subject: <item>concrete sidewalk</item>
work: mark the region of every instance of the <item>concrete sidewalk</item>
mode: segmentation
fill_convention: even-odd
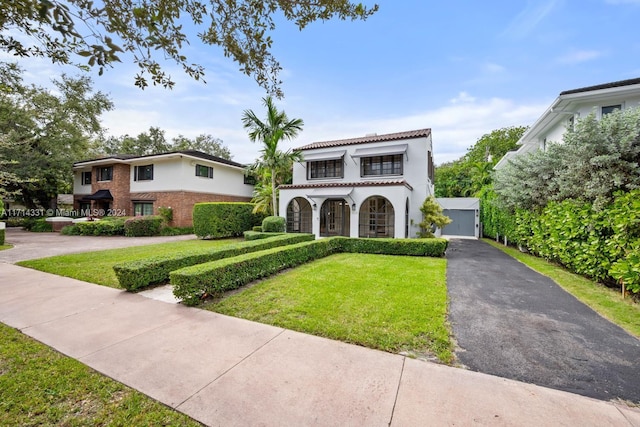
[[[547,426],[552,425],[609,426],[640,426],[640,411],[564,392],[417,360],[173,304],[164,303],[121,291],[19,267],[0,262],[0,321],[21,331],[73,358],[178,410],[205,424],[215,426],[277,425],[364,426],[471,425]]]

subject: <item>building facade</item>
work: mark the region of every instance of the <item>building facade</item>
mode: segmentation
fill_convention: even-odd
[[[563,91],[537,121],[526,131],[518,142],[519,150],[509,152],[495,165],[494,169],[499,169],[505,166],[509,160],[518,156],[541,149],[545,150],[547,145],[551,142],[562,142],[563,135],[567,130],[572,128],[578,120],[590,114],[594,114],[599,119],[617,109],[622,110],[640,106],[640,78],[625,80]]]
[[[280,186],[279,212],[286,217],[287,231],[312,233],[319,237],[337,236],[360,237],[392,237],[399,238],[416,237],[422,217],[420,207],[427,197],[434,194],[434,173],[431,129],[422,129],[383,135],[368,135],[364,137],[312,143],[296,149],[302,153],[303,160],[293,166],[293,184]]]
[[[251,201],[254,184],[244,176],[244,166],[238,163],[197,151],[185,150],[154,155],[140,156],[113,156],[74,163],[74,209],[84,213],[88,212],[93,216],[124,216],[157,215],[160,207],[171,208],[173,213],[172,226],[183,227],[192,226],[192,212],[194,204],[200,202],[218,202]]]

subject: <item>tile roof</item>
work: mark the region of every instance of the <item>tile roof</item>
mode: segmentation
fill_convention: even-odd
[[[348,187],[359,187],[382,186],[406,186],[408,189],[413,190],[413,188],[406,180],[402,179],[402,180],[369,181],[349,182],[334,182],[316,183],[298,184],[280,185],[278,189],[308,189],[325,188]]]
[[[564,91],[559,94],[561,95],[566,95],[578,93],[598,90],[607,89],[618,87],[640,84],[640,78],[631,79],[602,84],[580,88],[569,90]]]
[[[362,137],[338,140],[315,142],[295,149],[298,150],[305,150],[309,149],[333,147],[367,143],[392,141],[422,137],[428,137],[431,133],[431,129],[429,128],[415,130],[395,133],[380,135],[371,135]]]

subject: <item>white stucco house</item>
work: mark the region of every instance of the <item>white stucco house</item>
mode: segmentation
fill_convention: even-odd
[[[282,216],[286,216],[288,232],[309,232],[319,237],[336,236],[361,237],[392,237],[399,238],[416,237],[422,217],[419,208],[427,197],[434,194],[434,172],[431,129],[421,129],[410,131],[381,135],[374,134],[356,138],[312,143],[296,149],[302,153],[304,161],[294,164],[292,184],[280,186],[279,210]]]
[[[562,142],[562,138],[567,129],[572,128],[579,118],[595,113],[597,119],[617,109],[623,110],[629,108],[640,106],[640,78],[636,78],[563,91],[559,95],[551,105],[533,125],[526,131],[518,142],[519,150],[509,152],[495,165],[494,169],[499,169],[505,166],[509,160],[517,156],[540,149],[545,150],[548,142]]]
[[[159,154],[138,156],[132,155],[117,155],[75,162],[73,167],[74,179],[74,208],[80,212],[88,211],[92,214],[116,216],[157,215],[160,207],[171,207],[173,214],[173,225],[183,227],[192,225],[192,211],[195,203],[204,202],[220,202],[251,201],[254,185],[245,175],[243,165],[236,162],[193,150],[184,150]]]

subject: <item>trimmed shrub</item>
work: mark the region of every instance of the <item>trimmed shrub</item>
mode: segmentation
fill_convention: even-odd
[[[78,225],[69,225],[63,227],[60,232],[63,235],[80,235],[80,231],[79,227],[76,226]]]
[[[80,222],[74,225],[78,228],[81,235],[90,236],[105,236],[124,235],[125,232],[124,227],[126,218],[105,218],[95,221]]]
[[[290,244],[313,240],[314,236],[310,234],[286,234],[256,241],[242,242],[222,247],[200,249],[146,258],[114,265],[113,268],[121,286],[130,291],[139,289],[153,284],[165,282],[169,279],[169,272],[182,268],[223,258],[233,257],[247,253]]]
[[[48,222],[47,223],[45,218],[41,218],[39,219],[30,219],[24,222],[24,228],[29,231],[34,232],[53,232],[53,225]]]
[[[193,234],[194,232],[193,227],[163,227],[160,232],[161,237],[162,236],[171,236],[184,235]]]
[[[267,216],[262,222],[262,232],[285,232],[286,228],[286,220],[284,217],[274,216]]]
[[[290,267],[294,267],[319,258],[327,256],[335,252],[335,241],[331,239],[320,240],[300,243],[284,247],[275,248],[192,266],[175,271],[170,274],[174,295],[186,305],[193,306],[198,304],[203,296],[220,294],[225,291],[232,290],[258,279],[269,276]]]
[[[187,305],[197,305],[204,295],[214,295],[237,288],[258,279],[266,277],[288,268],[294,267],[310,261],[336,253],[343,252],[418,256],[433,256],[438,257],[444,255],[448,242],[444,239],[362,239],[342,237],[331,238],[285,246],[205,263],[170,272],[171,283],[174,287],[174,295]]]
[[[211,203],[198,203],[194,205],[193,212],[193,218],[194,232],[199,238],[204,239],[221,238],[242,236],[244,231],[251,230],[254,226],[259,225],[264,217],[264,214],[253,214],[254,205],[250,203],[235,202],[231,203],[223,203],[213,202]]]
[[[159,235],[164,219],[160,216],[141,216],[127,219],[124,224],[124,235],[128,237],[140,237],[155,236]]]
[[[412,239],[374,238],[358,238],[336,237],[335,240],[338,241],[342,252],[375,254],[415,256],[443,257],[448,245],[448,240],[439,238]]]
[[[253,228],[252,226],[252,231],[257,232],[262,232],[263,230],[262,231],[262,226],[254,226]]]
[[[5,239],[5,231],[7,231],[3,228],[4,229],[0,229],[0,246],[3,245],[4,245]]]
[[[257,240],[271,237],[284,234],[285,233],[269,233],[263,232],[249,231],[245,231],[244,234],[244,239],[247,240]]]

